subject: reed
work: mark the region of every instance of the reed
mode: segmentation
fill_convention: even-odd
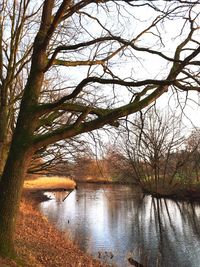
[[[39,177],[35,179],[25,180],[24,184],[24,188],[26,189],[43,190],[55,190],[57,189],[70,190],[74,189],[76,185],[75,181],[71,179],[66,177],[53,176],[51,177]]]

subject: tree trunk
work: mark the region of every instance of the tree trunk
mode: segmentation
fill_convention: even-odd
[[[5,91],[3,87],[0,88],[1,93],[0,100],[0,175],[2,172],[6,161],[8,150],[8,116],[7,111],[6,100],[4,96],[4,91]]]
[[[40,45],[40,35],[36,36],[35,44],[36,48],[33,52],[32,59],[32,64],[28,80],[24,90],[24,94],[21,103],[20,110],[14,134],[13,133],[12,141],[2,176],[0,182],[0,255],[12,258],[14,255],[14,245],[13,245],[15,225],[19,207],[25,174],[35,149],[33,145],[34,132],[37,127],[39,117],[35,114],[34,110],[37,104],[44,77],[44,73],[42,70],[44,68],[46,56],[43,50],[41,52],[38,48]]]
[[[3,139],[5,140],[0,139],[0,181],[1,179],[1,175],[3,172],[4,167],[6,162],[9,150],[10,144],[10,140],[8,139],[8,135]],[[1,128],[0,130],[1,132]]]
[[[20,202],[21,194],[23,186],[24,178],[27,168],[29,162],[32,154],[32,151],[29,149],[27,144],[19,143],[16,140],[12,145],[8,157],[0,183],[0,193],[1,197],[0,206],[0,256],[14,257],[14,245],[13,241],[14,237],[15,224]]]
[[[52,18],[51,14],[54,6],[54,1],[46,0],[44,2],[41,25],[39,30],[34,40],[31,66],[21,103],[15,131],[12,137],[12,141],[9,152],[0,182],[0,255],[10,257],[14,257],[14,243],[13,245],[15,227],[21,196],[25,174],[35,149],[33,144],[34,136],[34,132],[38,125],[39,116],[35,110],[38,106],[38,101],[44,78],[44,76],[47,60],[46,50],[48,46],[51,37],[53,33],[52,29],[54,29],[61,18],[66,6],[68,2],[63,0],[62,8],[58,10],[58,15],[54,21],[54,24],[52,28],[50,27]]]
[[[32,97],[24,96],[21,106],[15,131],[13,135],[12,142],[10,147],[9,152],[0,182],[0,255],[6,257],[14,258],[14,245],[13,245],[15,225],[20,202],[22,189],[23,187],[24,177],[34,149],[32,143],[34,128],[35,130],[36,119],[29,104],[32,99]],[[24,98],[28,98],[29,103],[27,104]],[[29,88],[27,85],[27,92]]]
[[[4,141],[0,141],[0,177],[2,173],[4,168],[7,157],[9,146],[7,142],[5,142],[5,139]]]

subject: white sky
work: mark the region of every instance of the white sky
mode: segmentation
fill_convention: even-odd
[[[126,8],[126,12],[122,7],[120,11],[123,16],[116,20],[116,15],[118,11],[115,7],[111,7],[108,3],[106,11],[100,5],[92,10],[93,6],[89,7],[92,11],[90,13],[87,6],[86,11],[101,20],[101,23],[109,29],[111,28],[116,35],[118,34],[125,38],[136,37],[144,28],[144,26],[150,25],[152,21],[158,14],[147,6],[140,8]],[[134,53],[129,55],[127,50],[126,56],[122,55],[120,57],[116,57],[110,62],[114,63],[113,72],[123,78],[139,80],[150,78],[151,79],[158,79],[160,80],[166,77],[172,64],[154,55],[146,54],[143,57],[143,53],[134,51]],[[165,24],[158,27],[158,31],[162,32],[163,40],[163,45],[161,48],[157,41],[159,40],[155,35],[148,33],[138,40],[137,45],[140,46],[147,46],[152,49],[161,51],[168,56],[173,56],[176,47],[186,35],[188,31],[188,26],[181,32],[185,20],[177,18],[176,20],[167,20]],[[190,93],[188,97],[187,106],[184,105],[185,99],[185,94],[179,94],[179,100],[183,105],[185,114],[189,117],[184,116],[184,123],[191,127],[190,119],[194,124],[194,125],[200,127],[200,110],[198,104],[199,99],[196,93]],[[67,68],[69,69],[63,68],[64,76],[68,79],[77,84],[77,80],[81,81],[81,79],[85,78],[88,68],[86,67],[81,67],[79,68]],[[84,32],[82,36],[77,37],[77,43],[80,37],[83,41],[90,40],[95,36],[102,32],[102,30],[98,23],[91,24],[87,23],[87,19],[82,15],[82,23],[87,25],[87,31]],[[172,109],[179,109],[176,95],[171,98],[171,93],[163,95],[157,102],[159,108],[163,108],[168,106],[169,102]],[[117,87],[116,93],[122,101],[122,99],[129,100],[129,95],[125,89],[118,88]],[[100,96],[109,91],[112,86],[104,86],[100,85]],[[92,68],[96,72],[102,71],[102,67],[95,67]],[[165,4],[165,1],[156,1],[157,6]],[[200,7],[196,7],[194,12],[199,13],[200,11]],[[196,40],[200,41],[200,32],[199,30]],[[81,55],[77,55],[83,58],[87,56],[85,53]],[[190,97],[194,101],[189,101]],[[180,34],[181,33],[181,36],[177,38]]]

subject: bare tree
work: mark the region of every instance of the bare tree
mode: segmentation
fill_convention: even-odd
[[[200,50],[198,37],[199,23],[199,15],[194,3],[189,1],[167,1],[163,4],[146,1],[93,1],[87,0],[75,1],[65,0],[61,1],[45,0],[37,3],[41,9],[39,28],[35,25],[29,29],[35,33],[35,37],[28,40],[19,39],[18,28],[24,33],[24,18],[34,17],[33,1],[9,1],[3,1],[3,7],[9,3],[9,12],[10,24],[1,23],[1,37],[5,26],[8,25],[13,33],[15,42],[6,42],[0,41],[0,56],[4,50],[4,55],[0,57],[0,73],[1,85],[10,82],[9,78],[5,74],[7,69],[8,75],[15,75],[17,65],[22,62],[20,71],[26,63],[16,57],[10,68],[5,68],[9,52],[15,50],[18,46],[32,49],[30,66],[27,70],[27,78],[24,82],[22,97],[18,104],[19,110],[15,115],[18,121],[13,125],[14,130],[8,155],[0,183],[0,255],[12,256],[14,251],[13,244],[13,236],[24,178],[26,172],[34,152],[63,139],[68,139],[84,133],[89,132],[107,125],[118,126],[117,119],[139,111],[148,106],[165,93],[173,89],[179,91],[187,92],[194,90],[199,91],[199,62],[198,57]],[[55,100],[45,95],[44,85],[47,80],[53,77],[52,85],[57,93]],[[170,22],[178,23],[178,29],[169,37]],[[159,65],[159,69],[153,70],[152,66],[148,64],[149,60]],[[3,110],[3,94],[4,90],[2,86],[1,93],[1,110]],[[16,6],[22,7],[23,12],[16,12]],[[142,19],[144,8],[148,18]],[[123,91],[123,99],[117,98]],[[173,45],[168,45],[171,38]]]
[[[24,1],[8,1],[3,0],[0,4],[0,173],[2,173],[4,167],[12,137],[12,133],[15,126],[17,111],[19,107],[19,102],[21,99],[24,85],[26,81],[27,69],[31,58],[32,46],[32,38],[35,33],[32,29],[36,23],[35,21],[36,15],[40,10],[34,6],[30,9],[28,0]]]
[[[44,147],[35,152],[31,160],[27,173],[30,174],[35,174],[56,175],[69,176],[69,166],[72,166],[72,164],[77,155],[83,154],[88,148],[87,140],[82,138],[83,139],[79,138],[74,138],[67,140],[67,142],[63,141],[58,142],[47,147]]]
[[[152,193],[159,193],[164,192],[165,188],[170,186],[171,194],[173,191],[174,181],[180,170],[188,161],[189,153],[182,153],[185,149],[185,138],[183,134],[183,127],[181,123],[180,117],[176,117],[176,115],[162,112],[152,109],[144,113],[140,113],[131,124],[130,129],[124,141],[125,147],[125,152],[132,166],[135,179],[141,185],[143,189]]]
[[[184,164],[182,167],[182,176],[191,184],[197,182],[199,182],[200,176],[200,131],[197,127],[197,129],[193,129],[193,130],[189,136],[186,140],[186,149],[185,153],[189,155],[188,158],[187,164]]]

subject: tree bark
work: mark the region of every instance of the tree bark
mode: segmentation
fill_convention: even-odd
[[[13,244],[15,226],[21,195],[22,190],[23,186],[24,178],[29,161],[32,154],[31,150],[27,146],[22,143],[21,144],[16,141],[12,145],[10,151],[4,170],[0,183],[0,192],[1,196],[0,207],[0,255],[10,257],[14,257],[14,242]]]
[[[2,173],[5,163],[7,156],[7,150],[8,141],[7,143],[8,135],[8,131],[7,133],[8,127],[8,119],[6,97],[6,91],[4,87],[2,85],[0,88],[0,174]]]
[[[0,141],[0,177],[2,173],[4,168],[8,153],[9,148],[9,144],[4,140],[4,141]]]

